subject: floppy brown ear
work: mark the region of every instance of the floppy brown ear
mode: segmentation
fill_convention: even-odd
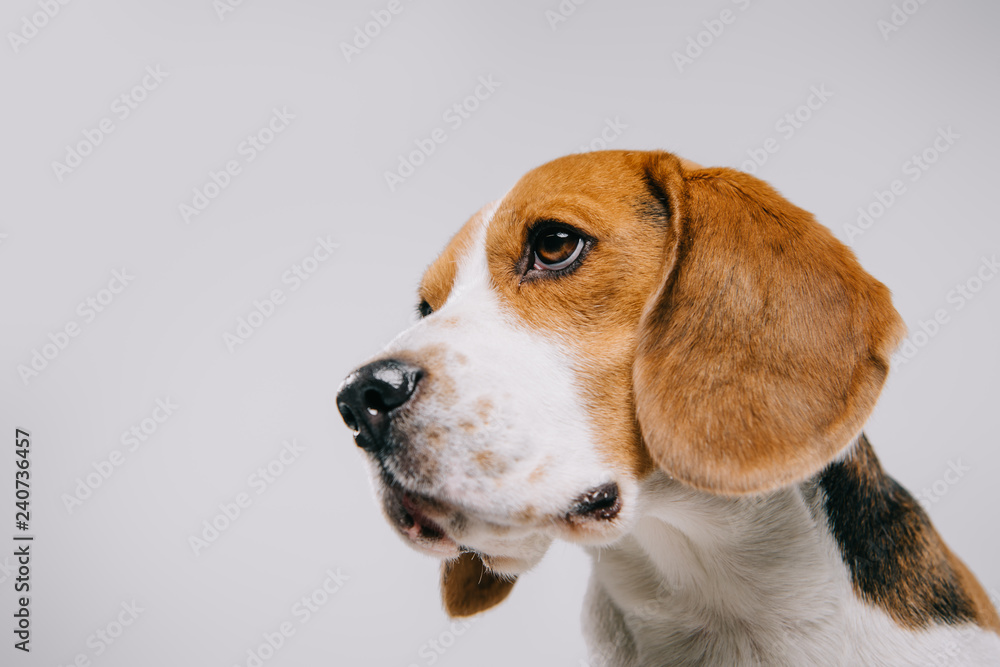
[[[442,568],[441,587],[443,600],[446,612],[452,617],[464,617],[471,616],[491,608],[504,600],[513,588],[516,577],[496,574],[489,570],[477,554],[465,552],[457,559],[444,562]]]
[[[697,488],[727,494],[761,492],[804,479],[817,472],[856,437],[873,408],[888,373],[890,355],[906,331],[885,287],[861,268],[852,252],[808,213],[790,203],[764,182],[743,172],[722,168],[683,170],[673,155],[653,154],[646,179],[668,211],[668,242],[660,287],[647,304],[640,327],[633,385],[639,424],[651,456],[666,472]]]

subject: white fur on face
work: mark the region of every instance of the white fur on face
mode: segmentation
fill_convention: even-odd
[[[539,559],[553,536],[560,534],[561,524],[582,494],[609,482],[618,482],[624,502],[637,488],[631,479],[616,479],[601,455],[572,370],[574,354],[559,342],[519,324],[512,311],[504,307],[492,285],[487,265],[485,240],[492,211],[484,219],[469,252],[460,263],[451,293],[442,308],[398,336],[380,356],[402,358],[423,367],[427,373],[410,402],[392,424],[396,448],[382,463],[405,489],[445,506],[432,517],[456,542],[491,556],[500,556],[532,564]],[[601,527],[601,537],[609,539],[622,535],[623,515]]]

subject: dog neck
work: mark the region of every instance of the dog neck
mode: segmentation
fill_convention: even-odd
[[[585,619],[594,657],[590,665],[738,664],[749,665],[921,664],[951,645],[966,658],[1000,649],[1000,623],[986,594],[965,567],[946,548],[918,503],[883,471],[863,434],[845,455],[807,482],[760,496],[725,497],[694,490],[659,472],[642,481],[638,519],[632,532],[611,548],[592,549],[593,569]]]
[[[593,551],[594,569],[590,594],[591,621],[603,627],[592,627],[589,635],[597,639],[594,654],[613,653],[607,664],[638,664],[639,656],[690,655],[700,664],[784,664],[797,639],[842,614],[841,603],[850,584],[819,509],[820,500],[815,482],[752,498],[727,498],[696,491],[658,473],[643,482],[641,516],[631,534],[613,548]],[[804,656],[801,664],[820,664],[823,660]]]

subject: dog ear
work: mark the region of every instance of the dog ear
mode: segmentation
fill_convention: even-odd
[[[491,608],[503,601],[511,591],[516,580],[516,576],[499,575],[488,569],[478,554],[466,552],[454,560],[445,561],[442,566],[441,586],[443,603],[447,613],[454,618],[471,616]]]
[[[647,166],[646,183],[667,211],[668,241],[659,288],[648,300],[640,325],[634,373],[634,388],[638,421],[651,456],[664,471],[699,489],[726,494],[762,492],[800,481],[819,471],[856,437],[873,408],[889,370],[889,356],[906,331],[885,287],[861,268],[853,253],[807,212],[793,205],[760,179],[726,168],[692,169],[669,154],[658,153]]]

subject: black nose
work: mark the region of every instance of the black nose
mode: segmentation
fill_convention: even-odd
[[[388,359],[372,362],[354,371],[344,380],[337,394],[337,407],[346,425],[354,431],[356,444],[374,454],[385,450],[389,444],[390,412],[408,402],[425,373],[421,368],[399,360]]]

